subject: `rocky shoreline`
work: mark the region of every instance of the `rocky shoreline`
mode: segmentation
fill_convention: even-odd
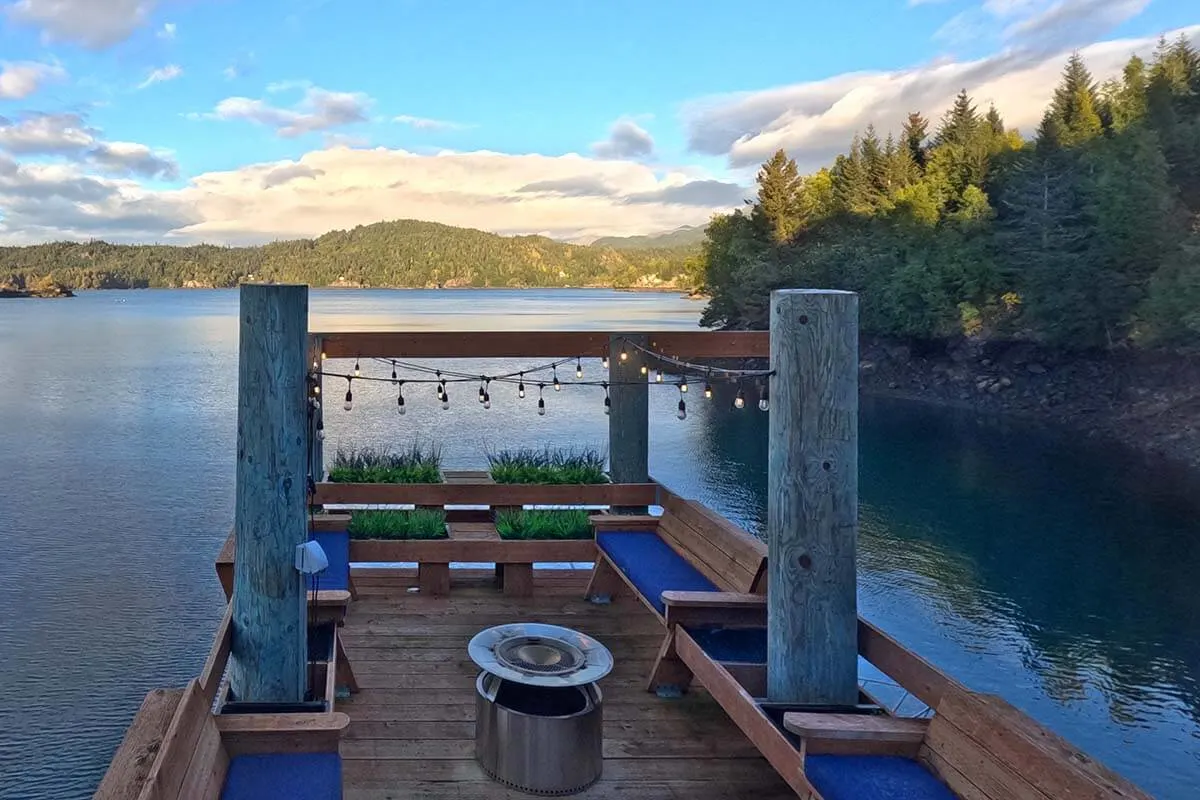
[[[74,297],[74,293],[66,286],[56,283],[50,283],[29,288],[24,288],[11,284],[0,284],[0,299],[41,298],[51,298]]]
[[[1020,416],[1071,428],[1088,437],[1119,442],[1152,459],[1162,459],[1200,471],[1200,353],[1128,351],[1095,356],[1056,352],[1026,344],[969,342],[926,349],[893,341],[864,338],[860,346],[860,387],[865,394],[914,400],[969,409],[977,413]]]

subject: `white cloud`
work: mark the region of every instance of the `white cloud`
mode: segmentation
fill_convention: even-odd
[[[104,49],[125,40],[135,29],[145,25],[158,0],[18,0],[7,8],[7,13],[13,20],[40,28],[47,41],[67,41],[80,44],[91,49]]]
[[[507,233],[544,233],[571,240],[649,232],[705,223],[712,213],[740,204],[748,189],[711,180],[697,180],[681,172],[658,173],[643,164],[579,156],[510,155],[483,151],[419,155],[401,150],[335,148],[313,151],[296,160],[248,165],[236,170],[199,175],[180,190],[150,191],[136,184],[87,176],[70,164],[51,176],[33,165],[20,166],[21,180],[0,181],[0,240],[19,241],[95,236],[144,241],[247,243],[286,237],[309,236],[386,219],[414,218]],[[113,213],[112,228],[104,227],[99,213]],[[33,202],[33,196],[44,198],[42,207]]]
[[[169,153],[154,150],[142,144],[127,142],[111,142],[102,140],[96,130],[87,126],[83,118],[78,114],[61,113],[57,114],[29,114],[18,120],[9,120],[0,116],[0,151],[23,156],[58,156],[73,162],[77,168],[87,166],[109,175],[134,176],[171,180],[178,177],[178,166]]]
[[[1012,49],[971,62],[944,61],[896,71],[849,73],[818,81],[705,99],[687,105],[683,114],[693,152],[726,157],[734,167],[758,164],[783,147],[807,170],[825,165],[848,145],[853,135],[873,122],[881,132],[898,131],[907,112],[919,110],[935,121],[952,102],[956,93],[965,87],[982,108],[994,102],[1008,124],[1031,134],[1039,121],[1067,57],[1066,50],[1047,55]],[[1117,74],[1131,54],[1150,55],[1158,37],[1100,42],[1079,50],[1098,80]],[[1168,33],[1171,38],[1182,32],[1200,44],[1200,25]]]
[[[196,116],[225,120],[243,120],[273,128],[281,138],[294,138],[307,133],[324,131],[366,120],[366,111],[373,101],[362,93],[333,92],[317,87],[308,87],[301,102],[291,109],[273,105],[262,100],[243,97],[232,97],[222,100],[210,114]],[[276,91],[294,87],[276,85]]]
[[[654,148],[654,141],[650,134],[630,118],[623,118],[616,121],[611,127],[608,139],[592,144],[592,151],[601,158],[638,158],[652,155]]]
[[[45,83],[65,80],[68,74],[60,65],[26,61],[18,62],[0,61],[0,99],[23,99],[34,93]]]
[[[471,125],[450,121],[407,115],[400,115],[392,118],[392,122],[408,125],[419,130],[462,130],[472,127]]]
[[[129,175],[170,180],[178,179],[178,166],[169,154],[155,151],[143,144],[127,142],[99,142],[87,154],[88,160],[99,169],[110,174]]]
[[[175,38],[177,34],[177,26],[175,23],[167,22],[162,27],[156,34],[158,38],[166,40],[171,40]]]
[[[179,66],[174,64],[170,64],[160,68],[152,70],[148,76],[142,83],[137,86],[137,89],[141,90],[157,83],[171,81],[183,75],[183,69]]]

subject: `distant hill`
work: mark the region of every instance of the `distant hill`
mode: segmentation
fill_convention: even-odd
[[[603,237],[592,242],[590,246],[595,247],[606,247],[621,250],[652,248],[677,248],[698,247],[705,237],[705,228],[701,226],[684,226],[674,230],[655,234],[625,237]]]
[[[244,280],[309,283],[318,286],[409,287],[533,287],[585,286],[690,288],[688,253],[666,248],[568,245],[542,236],[505,237],[477,230],[415,220],[398,220],[331,232],[316,238],[279,242],[251,247],[120,245],[99,241],[0,248],[0,283],[25,284],[47,278],[75,288],[232,287]]]

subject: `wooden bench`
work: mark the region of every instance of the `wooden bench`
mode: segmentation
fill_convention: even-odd
[[[99,800],[268,800],[279,797],[294,800],[340,800],[342,795],[339,739],[350,719],[343,713],[214,716],[209,708],[211,702],[198,680],[192,680],[184,690],[154,690],[143,702],[94,797]]]

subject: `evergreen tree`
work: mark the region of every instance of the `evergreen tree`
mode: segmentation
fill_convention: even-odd
[[[758,189],[757,201],[751,216],[776,245],[790,240],[799,230],[802,224],[801,191],[803,182],[795,162],[781,148],[760,169],[757,177]]]
[[[1144,119],[1147,112],[1147,99],[1148,79],[1145,61],[1134,55],[1125,66],[1120,80],[1113,79],[1105,83],[1102,102],[1107,120],[1107,127],[1119,132]]]
[[[989,110],[985,117],[985,123],[993,138],[1002,140],[1006,132],[1005,126],[1002,118],[994,104],[989,106]]]
[[[849,154],[838,156],[833,169],[833,187],[839,210],[850,215],[871,215],[875,209],[873,187],[868,167],[863,156],[861,139],[857,136],[853,139]]]
[[[888,198],[893,198],[902,189],[916,182],[920,177],[920,170],[913,158],[912,152],[905,142],[896,143],[889,133],[884,149],[885,159],[885,172],[884,189]]]
[[[979,128],[980,121],[976,108],[967,92],[964,88],[957,96],[953,105],[945,114],[942,119],[935,139],[936,145],[953,144],[966,147],[974,140]]]
[[[1059,84],[1055,91],[1049,113],[1057,121],[1059,129],[1058,141],[1065,146],[1074,146],[1091,140],[1101,133],[1102,125],[1098,110],[1100,104],[1091,75],[1078,52],[1074,52],[1068,61]]]
[[[913,112],[908,114],[903,126],[902,137],[902,143],[906,145],[912,160],[920,170],[924,169],[926,162],[926,141],[928,134],[928,122],[920,112]]]
[[[861,140],[860,149],[863,164],[868,177],[870,189],[870,204],[872,208],[879,208],[887,192],[887,154],[880,141],[874,125],[868,125]]]

